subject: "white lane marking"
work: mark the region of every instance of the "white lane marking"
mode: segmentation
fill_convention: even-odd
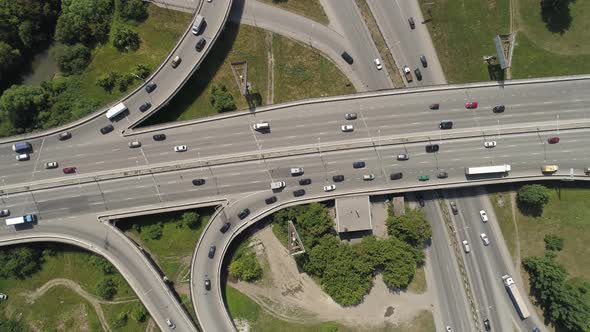
[[[87,204],[92,206],[93,205],[101,205],[104,203],[102,202],[91,202],[93,203],[91,203]]]
[[[105,162],[106,161],[103,160],[95,162],[95,164],[104,164]]]

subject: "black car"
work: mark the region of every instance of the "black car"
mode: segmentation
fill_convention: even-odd
[[[425,148],[427,153],[433,153],[439,151],[439,145],[437,144],[430,144],[425,146],[427,147]]]
[[[358,161],[353,163],[353,168],[357,169],[360,168],[364,168],[365,166],[365,162],[363,161]]]
[[[503,105],[498,105],[494,107],[493,110],[494,113],[501,113],[505,111],[505,106]]]
[[[445,171],[440,171],[437,173],[437,177],[441,179],[446,178],[448,178],[448,173]]]
[[[486,331],[490,331],[491,327],[490,324],[489,319],[486,319],[483,321],[484,325]]]
[[[401,172],[394,172],[396,173],[391,173],[390,175],[390,179],[393,180],[398,180],[402,178],[403,177],[403,173]]]
[[[71,138],[71,133],[68,131],[64,132],[63,132],[58,135],[58,139],[61,141],[67,140]]]
[[[413,19],[413,17],[410,17],[408,20],[409,26],[410,24],[411,29],[415,29],[415,23]]]
[[[423,67],[426,68],[427,66],[427,61],[425,56],[423,55],[421,55],[419,59],[420,59],[420,63],[421,62]]]
[[[438,110],[440,106],[439,103],[433,103],[435,104],[430,104],[429,109],[434,110]]]
[[[420,206],[423,207],[425,206],[425,202],[423,196],[421,194],[417,194],[416,197],[418,201]]]
[[[205,279],[205,288],[206,290],[210,290],[211,288],[211,283],[210,279]]]
[[[198,186],[203,185],[207,182],[206,181],[205,179],[193,179],[192,182],[193,185]]]
[[[201,37],[197,42],[195,46],[196,51],[201,52],[205,45],[206,45],[206,41],[204,37]]]
[[[213,258],[216,250],[216,246],[211,246],[208,253],[208,256],[211,260]]]
[[[353,120],[357,119],[357,113],[346,113],[345,115],[345,119],[348,120]]]
[[[266,204],[272,204],[276,202],[277,200],[278,199],[274,196],[271,197],[265,199],[265,201]]]
[[[353,59],[347,52],[343,52],[341,55],[344,60],[349,64],[352,65],[353,63]]]
[[[418,81],[421,81],[422,80],[422,76],[421,72],[417,67],[414,71],[416,77]]]
[[[294,197],[299,197],[305,195],[305,193],[306,193],[304,189],[299,189],[293,192]]]
[[[299,185],[308,185],[312,183],[312,180],[308,178],[304,179],[300,179],[299,181]]]
[[[151,103],[146,101],[147,102],[145,102],[141,105],[140,105],[139,109],[141,112],[145,112],[147,110],[151,107]]]
[[[242,220],[247,217],[250,213],[250,210],[247,208],[240,211],[240,213],[238,215],[239,219]]]
[[[113,125],[110,124],[106,126],[101,128],[100,131],[103,135],[107,134],[113,131],[114,129]]]
[[[220,228],[220,232],[222,233],[226,233],[229,228],[230,228],[231,224],[229,222],[225,222],[227,223],[224,223],[222,227]]]
[[[152,136],[155,141],[162,141],[166,139],[166,135],[164,134],[156,134]]]
[[[442,129],[452,129],[453,126],[453,122],[451,121],[442,121],[441,123],[440,121],[439,128]]]
[[[453,215],[457,215],[458,213],[458,209],[455,202],[451,200],[450,205]]]
[[[332,178],[334,182],[340,182],[344,181],[344,175],[334,175]]]
[[[156,89],[157,88],[157,84],[153,82],[149,82],[145,87],[145,90],[149,93],[150,93]]]

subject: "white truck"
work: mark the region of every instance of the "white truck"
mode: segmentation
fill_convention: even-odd
[[[28,214],[20,217],[11,218],[7,218],[5,221],[7,226],[8,225],[15,225],[27,223],[36,221],[36,216],[33,214]]]
[[[275,182],[271,182],[270,186],[272,190],[279,190],[285,187],[286,185],[285,181],[273,181]]]
[[[523,320],[529,317],[529,313],[525,303],[522,298],[516,285],[513,279],[508,275],[504,275],[502,278],[504,284],[511,298],[513,303],[517,310],[520,316]]]
[[[510,172],[511,168],[511,166],[507,164],[503,164],[505,165],[492,166],[474,167],[465,168],[465,174],[468,175],[494,174],[499,173],[506,173]]]

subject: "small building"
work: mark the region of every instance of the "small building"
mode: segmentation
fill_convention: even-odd
[[[337,198],[335,203],[336,211],[336,229],[342,238],[348,238],[362,236],[369,234],[372,234],[372,220],[370,206],[369,196],[358,196],[354,197]]]

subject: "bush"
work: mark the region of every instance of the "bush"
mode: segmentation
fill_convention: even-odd
[[[141,227],[141,236],[143,240],[156,240],[160,239],[163,233],[163,227],[162,223],[158,223],[156,224],[152,224],[144,226]]]
[[[122,52],[132,50],[134,51],[138,49],[140,44],[140,39],[138,34],[134,31],[127,27],[117,27],[113,35],[113,46],[118,50]]]
[[[116,72],[111,72],[108,74],[102,74],[97,80],[96,84],[101,87],[106,91],[110,93],[114,88],[120,78],[120,74]]]
[[[563,249],[564,243],[564,239],[554,234],[546,234],[544,238],[545,246],[546,250],[551,251],[560,251]]]
[[[400,216],[394,216],[391,212],[386,221],[387,227],[389,235],[393,236],[414,246],[421,246],[426,240],[430,238],[432,234],[430,226],[425,217],[424,213],[418,209],[412,209],[406,208],[405,214]]]
[[[517,200],[519,207],[524,213],[536,215],[541,215],[544,205],[548,203],[549,199],[549,194],[547,188],[541,185],[537,184],[527,185],[522,186],[518,192],[517,196]]]
[[[112,322],[112,326],[115,328],[121,328],[125,326],[127,324],[128,316],[127,312],[120,312],[115,318]]]
[[[8,247],[4,247],[0,248],[0,277],[5,278],[14,278],[23,279],[31,276],[32,274],[40,269],[42,260],[41,251],[37,248],[26,246],[12,246]]]
[[[249,282],[259,279],[262,275],[262,269],[254,253],[252,252],[243,252],[240,256],[236,258],[230,263],[229,268],[229,272],[231,277],[241,280]]]
[[[102,298],[106,300],[111,300],[117,292],[117,285],[113,279],[109,277],[101,279],[97,284],[96,287],[97,294]]]
[[[225,85],[221,84],[213,84],[210,90],[209,99],[211,104],[216,112],[221,112],[232,111],[236,109],[236,107],[234,99],[230,92],[227,89]]]
[[[40,111],[49,107],[49,103],[48,96],[42,88],[37,86],[19,85],[14,85],[4,92],[0,98],[0,121],[4,123],[2,135],[12,135],[22,133],[38,126],[37,120],[37,116]]]
[[[0,331],[9,332],[24,332],[29,330],[27,329],[26,329],[24,325],[21,321],[11,320],[2,319],[0,322]]]
[[[137,303],[137,304],[132,310],[130,314],[130,315],[134,320],[138,322],[142,322],[146,320],[148,314],[146,309],[145,308],[141,303]]]
[[[116,272],[117,271],[115,268],[108,260],[101,256],[99,256],[95,254],[90,257],[90,263],[95,266],[99,268],[104,274],[112,274]]]
[[[191,229],[197,229],[200,224],[200,217],[198,213],[194,212],[185,212],[187,213],[183,213],[181,221],[182,225],[187,227]]]
[[[147,3],[141,0],[119,0],[119,13],[121,17],[134,20],[139,21],[145,20],[148,16]]]
[[[73,46],[63,45],[52,50],[53,56],[56,60],[60,71],[66,76],[82,73],[89,63],[91,58],[91,52],[87,47],[81,44],[77,44]]]
[[[135,78],[132,74],[128,73],[126,74],[120,75],[117,82],[119,87],[119,91],[122,92],[126,91],[130,85],[134,83]]]
[[[150,76],[151,70],[147,65],[143,64],[137,64],[134,69],[134,74],[141,78],[141,79],[145,79]]]

